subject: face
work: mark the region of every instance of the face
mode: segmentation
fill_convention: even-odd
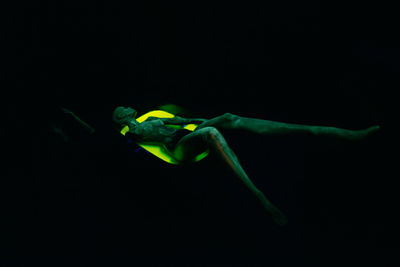
[[[136,117],[137,111],[129,107],[123,107],[119,106],[121,107],[117,107],[114,111],[113,117],[115,122],[124,123]]]

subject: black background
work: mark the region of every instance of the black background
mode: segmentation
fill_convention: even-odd
[[[114,1],[15,1],[2,7],[2,86],[7,115],[3,125],[5,169],[1,179],[1,266],[225,266],[355,266],[394,266],[399,237],[397,212],[399,187],[397,166],[398,144],[396,126],[399,112],[396,95],[399,85],[400,57],[396,8],[383,4],[327,4],[317,1],[281,1],[259,5],[241,2],[226,5],[213,3],[118,3]],[[294,123],[327,125],[359,130],[379,123],[382,128],[379,133],[367,140],[357,143],[310,137],[260,137],[245,133],[223,133],[255,184],[290,218],[286,227],[277,227],[256,201],[213,154],[197,164],[174,167],[138,151],[112,128],[111,112],[117,105],[129,105],[143,113],[164,104],[176,104],[188,110],[187,116],[210,118],[228,112],[240,115]],[[95,135],[87,136],[59,110],[60,106],[69,108],[96,129]],[[70,139],[67,143],[50,129],[56,125],[63,127]]]

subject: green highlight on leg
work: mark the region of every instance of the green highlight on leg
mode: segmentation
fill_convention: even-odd
[[[267,199],[265,195],[257,188],[247,175],[241,166],[235,154],[225,143],[225,147],[221,142],[224,142],[224,140],[220,140],[215,136],[212,135],[211,137],[213,140],[217,150],[222,157],[225,161],[232,169],[236,175],[242,182],[250,191],[253,195],[257,197],[263,207],[272,217],[275,223],[282,226],[287,224],[287,219],[285,215]]]

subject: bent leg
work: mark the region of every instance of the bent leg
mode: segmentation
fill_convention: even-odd
[[[204,149],[204,145],[208,147],[218,155],[230,168],[241,181],[261,203],[264,208],[270,213],[277,224],[282,225],[287,222],[285,215],[266,198],[264,194],[254,185],[242,167],[236,155],[228,145],[225,139],[216,128],[211,127],[207,127],[189,134],[181,139],[174,152],[175,156],[182,160],[193,157],[197,153],[199,152],[198,149]]]
[[[257,134],[266,135],[275,135],[298,134],[310,134],[318,136],[324,136],[352,140],[361,140],[379,130],[380,126],[374,126],[361,130],[349,130],[335,127],[307,125],[286,123],[254,118],[243,117],[228,113],[209,120],[199,125],[198,129],[211,126],[220,129],[237,129],[246,130]]]

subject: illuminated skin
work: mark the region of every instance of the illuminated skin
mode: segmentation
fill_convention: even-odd
[[[119,126],[128,125],[130,133],[141,141],[162,143],[167,145],[172,140],[172,136],[176,130],[166,126],[165,124],[170,124],[183,125],[191,123],[199,124],[195,131],[188,134],[181,138],[175,147],[171,152],[178,161],[183,162],[190,162],[194,157],[208,148],[220,157],[229,167],[241,181],[260,202],[264,208],[272,217],[275,222],[280,225],[286,224],[287,220],[284,214],[268,200],[265,196],[253,183],[247,175],[234,152],[229,146],[219,129],[234,129],[246,130],[257,134],[266,135],[280,135],[304,133],[319,136],[325,136],[338,138],[346,140],[361,140],[380,129],[378,125],[362,130],[356,131],[343,129],[334,127],[316,126],[284,123],[252,118],[242,117],[233,114],[227,113],[223,115],[209,120],[205,119],[186,119],[177,117],[170,119],[148,118],[145,122],[139,123],[135,120],[136,111],[130,108],[119,107],[114,110],[114,120]]]

